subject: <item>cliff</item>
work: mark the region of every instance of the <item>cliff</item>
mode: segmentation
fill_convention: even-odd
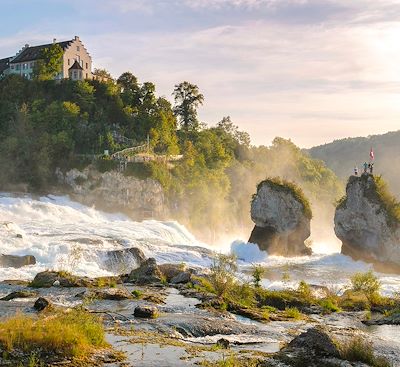
[[[291,256],[311,255],[311,249],[305,245],[305,241],[310,235],[310,222],[312,215],[308,202],[301,191],[293,184],[275,179],[268,179],[259,184],[251,205],[251,218],[255,225],[250,237],[249,242],[256,243],[261,250],[267,251],[270,255]]]
[[[348,181],[346,189],[346,195],[338,204],[335,214],[335,233],[342,242],[342,253],[356,259],[374,263],[380,270],[393,271],[400,271],[400,205],[390,194],[381,178],[368,174],[364,174],[360,176],[351,176]]]
[[[112,171],[102,173],[89,166],[82,171],[73,169],[64,173],[59,170],[56,173],[59,183],[65,186],[72,198],[86,205],[93,205],[100,209],[124,212],[133,218],[140,219],[148,217],[163,217],[165,209],[165,198],[163,188],[159,182],[151,179],[142,180],[131,176],[124,176],[123,173]]]

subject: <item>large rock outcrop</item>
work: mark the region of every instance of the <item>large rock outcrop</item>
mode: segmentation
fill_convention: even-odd
[[[341,200],[336,209],[335,216],[335,232],[337,236],[342,242],[341,253],[350,256],[356,260],[361,260],[374,263],[380,270],[393,271],[400,271],[400,221],[396,212],[397,205],[395,200],[388,192],[381,178],[368,174],[364,174],[360,176],[351,176],[348,181],[346,189],[346,196]]]
[[[61,170],[57,169],[56,173],[59,183],[68,188],[73,198],[87,205],[94,205],[100,209],[105,210],[116,210],[124,212],[135,218],[140,219],[144,217],[163,216],[165,208],[165,200],[163,188],[159,182],[148,178],[143,180],[130,176],[125,176],[123,173],[112,171],[102,173],[90,166],[81,171],[77,169],[73,169],[64,173]]]
[[[11,255],[0,254],[0,267],[6,267],[19,268],[30,265],[34,265],[36,264],[36,260],[34,256],[32,255],[19,256]]]
[[[251,206],[251,217],[255,225],[250,237],[249,242],[257,244],[260,249],[266,251],[271,255],[290,256],[298,256],[311,254],[311,249],[305,245],[305,241],[310,235],[310,222],[312,214],[308,202],[304,197],[302,192],[293,184],[274,179],[270,179],[262,182],[258,185],[257,192],[253,199]]]

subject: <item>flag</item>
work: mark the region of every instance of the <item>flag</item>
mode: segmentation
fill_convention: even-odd
[[[374,160],[374,152],[371,146],[370,155],[371,160]]]

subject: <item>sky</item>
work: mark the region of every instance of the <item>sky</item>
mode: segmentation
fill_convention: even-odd
[[[200,120],[212,126],[228,115],[239,128],[250,133],[254,145],[269,145],[275,136],[290,138],[301,147],[310,147],[341,138],[377,134],[400,129],[400,0],[78,0],[19,0],[17,8],[14,0],[0,0],[0,58],[13,55],[26,43],[33,45],[52,42],[53,37],[60,41],[79,36],[92,56],[95,67],[108,69],[115,78],[125,71],[131,71],[141,82],[150,81],[156,84],[158,94],[173,100],[171,95],[174,85],[186,80],[197,85],[206,99],[199,111]]]

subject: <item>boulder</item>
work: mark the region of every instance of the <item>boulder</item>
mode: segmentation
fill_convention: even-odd
[[[310,235],[310,221],[312,215],[307,201],[300,190],[290,183],[274,180],[263,180],[258,186],[256,195],[254,197],[251,204],[251,218],[255,225],[250,237],[249,242],[257,244],[260,250],[267,251],[270,255],[289,256],[311,255],[311,249],[305,245],[305,241]]]
[[[170,282],[172,284],[185,284],[189,282],[190,282],[192,275],[190,272],[181,272],[181,273],[172,278]]]
[[[159,265],[159,268],[162,273],[165,277],[168,282],[170,282],[172,278],[173,278],[180,274],[187,269],[185,264],[179,264],[165,263],[167,264],[163,264]]]
[[[114,300],[119,301],[121,300],[132,299],[133,297],[131,293],[128,290],[120,288],[112,288],[108,289],[104,289],[92,290],[82,292],[76,295],[76,297],[81,298],[86,298],[106,300]]]
[[[41,297],[37,299],[33,306],[35,310],[39,312],[42,311],[51,305],[50,301],[42,297]]]
[[[11,255],[7,255],[1,254],[0,257],[0,267],[6,267],[19,268],[30,265],[34,265],[36,264],[36,260],[34,256],[30,255],[20,256]]]
[[[228,349],[230,345],[230,344],[229,340],[228,340],[224,338],[220,338],[221,339],[217,340],[217,341],[216,345],[220,348],[223,349]]]
[[[159,268],[154,258],[149,258],[138,268],[134,270],[129,274],[128,281],[141,285],[156,283],[160,283],[164,277]]]
[[[340,353],[337,342],[330,334],[327,329],[326,329],[321,326],[317,326],[310,329],[302,333],[291,341],[285,349],[288,350],[304,350],[306,353],[329,357],[340,357]]]
[[[48,271],[43,271],[45,272],[38,273],[30,284],[31,287],[38,288],[48,288],[53,286],[70,287],[86,287],[93,284],[93,280],[85,277],[78,277],[66,272]]]
[[[341,250],[342,254],[350,256],[354,259],[373,263],[378,266],[380,271],[400,272],[400,222],[390,210],[391,203],[396,203],[395,199],[384,189],[382,189],[382,179],[369,174],[363,174],[360,176],[351,176],[348,181],[346,189],[346,195],[339,203],[336,209],[334,222],[336,235],[342,242],[342,246]]]
[[[37,296],[37,292],[27,291],[15,291],[2,298],[0,298],[0,301],[9,301],[14,299],[27,298],[32,298]]]
[[[83,203],[89,206],[94,206],[106,210],[124,212],[137,219],[141,219],[149,216],[149,214],[156,217],[164,215],[165,207],[165,194],[162,186],[158,181],[149,178],[145,179],[141,179],[131,176],[126,176],[121,172],[113,171],[101,172],[96,169],[94,165],[90,165],[81,171],[77,169],[73,169],[64,173],[59,169],[56,170],[56,175],[59,182],[69,188],[74,199]]]
[[[134,316],[140,318],[157,318],[158,316],[158,310],[156,307],[152,306],[139,306],[135,308],[134,312]]]
[[[112,271],[119,273],[126,273],[131,270],[140,266],[145,262],[146,258],[142,250],[136,247],[131,248],[118,250],[108,251],[105,255],[104,265],[107,270]]]

